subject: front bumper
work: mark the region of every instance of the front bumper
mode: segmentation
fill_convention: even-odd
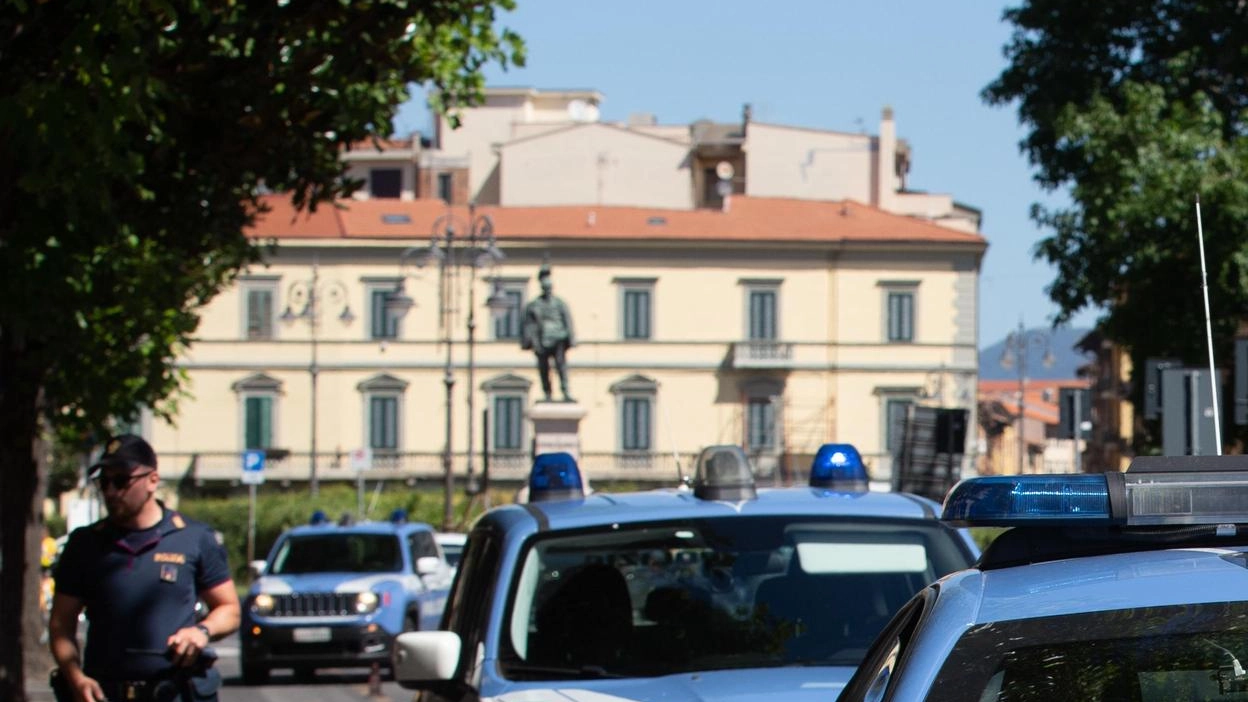
[[[347,667],[371,664],[377,662],[389,666],[394,637],[375,623],[344,625],[269,625],[259,622],[249,622],[240,635],[240,658],[250,666],[281,667],[303,666],[324,667]]]

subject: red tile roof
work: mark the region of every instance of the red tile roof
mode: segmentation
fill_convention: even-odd
[[[607,206],[481,207],[476,212],[490,216],[500,239],[568,239],[591,240],[681,241],[870,242],[969,244],[978,247],[987,247],[983,236],[951,229],[912,217],[896,215],[853,201],[821,201],[733,196],[726,211]],[[249,237],[288,239],[317,238],[425,238],[433,231],[437,219],[449,210],[441,199],[405,200],[388,199],[339,201],[336,207],[322,204],[315,215],[295,215],[285,196],[267,196],[264,201],[273,209],[246,232]],[[451,207],[458,221],[467,221],[467,207]]]

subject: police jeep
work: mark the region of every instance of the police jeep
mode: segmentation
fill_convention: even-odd
[[[503,506],[485,513],[470,531],[441,630],[402,634],[396,642],[394,676],[405,687],[421,689],[424,699],[538,699],[543,697],[660,700],[832,699],[849,678],[867,646],[895,611],[928,582],[972,563],[979,552],[965,533],[937,521],[938,504],[913,495],[870,492],[861,458],[852,445],[827,445],[818,452],[808,487],[757,488],[746,454],[737,446],[712,446],[701,453],[693,486],[640,492],[586,495],[578,466],[569,454],[542,454],[535,459],[529,483],[529,503]]]
[[[301,677],[311,676],[316,668],[389,665],[393,639],[402,632],[436,628],[444,609],[452,572],[435,541],[433,528],[429,524],[408,522],[400,510],[388,522],[330,523],[321,512],[315,514],[310,524],[293,528],[281,535],[272,548],[268,560],[259,564],[259,574],[244,602],[240,639],[240,665],[244,683],[265,683],[272,668],[291,668]]]
[[[1248,456],[1135,458],[1125,473],[983,477],[959,482],[946,497],[943,519],[952,524],[1011,527],[989,545],[975,568],[951,574],[931,585],[907,604],[877,640],[840,700],[927,700],[1143,702],[1181,700],[1248,701]]]

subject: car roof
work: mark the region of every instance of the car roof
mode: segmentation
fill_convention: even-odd
[[[759,488],[757,498],[732,501],[700,499],[688,490],[668,489],[623,493],[595,493],[581,499],[538,502],[500,507],[495,512],[523,512],[536,522],[539,530],[558,530],[582,528],[614,523],[636,523],[691,518],[798,515],[926,520],[936,523],[939,505],[928,499],[906,493],[846,492],[817,488],[799,487],[795,488]]]
[[[944,579],[941,586],[977,591],[972,622],[983,623],[1145,607],[1228,601],[1248,597],[1237,593],[1248,593],[1248,546],[1222,548],[1179,548],[1087,556],[988,570],[974,569],[953,574]]]
[[[386,534],[405,534],[417,531],[434,531],[431,526],[422,522],[398,522],[365,521],[344,525],[329,524],[303,525],[295,526],[286,531],[287,535],[306,535],[348,533]]]

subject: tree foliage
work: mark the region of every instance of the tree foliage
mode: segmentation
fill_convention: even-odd
[[[195,333],[198,310],[258,252],[241,233],[260,205],[256,195],[266,190],[289,191],[298,205],[312,207],[353,190],[338,156],[346,144],[389,134],[392,118],[414,82],[434,87],[440,108],[451,109],[479,97],[486,63],[522,64],[523,44],[514,33],[496,28],[498,9],[511,9],[513,0],[67,0],[63,2],[0,0],[0,219],[0,489],[4,568],[0,580],[0,698],[19,699],[22,693],[18,636],[22,596],[23,528],[36,524],[36,449],[41,417],[68,435],[89,436],[113,417],[131,416],[141,404],[172,417],[182,379],[171,363]]]
[[[1009,65],[982,93],[989,104],[1014,104],[1028,132],[1021,146],[1036,169],[1036,180],[1045,188],[1069,192],[1069,206],[1033,206],[1032,218],[1052,233],[1038,243],[1034,253],[1057,269],[1047,294],[1059,305],[1058,323],[1087,307],[1101,309],[1100,325],[1108,337],[1130,349],[1138,369],[1151,356],[1175,356],[1197,365],[1204,359],[1204,315],[1195,200],[1199,196],[1204,229],[1210,303],[1217,356],[1225,362],[1248,299],[1248,146],[1245,137],[1248,76],[1248,4],[1218,0],[1028,0],[1004,14],[1015,30],[1004,51]]]

